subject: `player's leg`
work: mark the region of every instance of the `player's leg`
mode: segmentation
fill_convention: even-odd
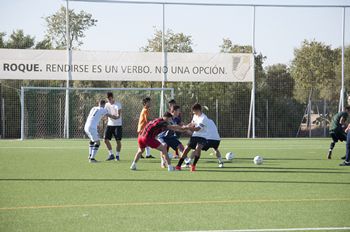
[[[165,160],[168,166],[168,171],[175,171],[173,166],[172,165],[169,157],[167,151],[167,145],[165,144],[158,144],[160,145],[156,148],[154,148],[162,152],[162,156]]]
[[[109,157],[105,160],[107,161],[115,159],[114,158],[114,156],[111,144],[110,145],[110,140],[111,140],[113,133],[113,129],[115,129],[111,126],[107,126],[105,130],[104,137],[104,142],[109,153]]]
[[[190,156],[186,161],[185,159],[185,164],[180,167],[186,168],[190,168],[191,163],[195,156],[195,153],[193,149]]]
[[[122,132],[122,126],[118,126],[115,128],[114,135],[114,136],[116,140],[116,155],[115,159],[116,161],[120,161],[119,157],[122,145],[121,146]]]
[[[89,162],[92,163],[96,163],[100,162],[96,160],[95,157],[100,145],[100,140],[93,139],[95,140],[94,142],[94,146],[92,147],[92,151],[91,158]]]
[[[346,150],[345,161],[341,164],[338,165],[341,166],[350,166],[350,129],[347,134],[346,146]]]
[[[215,153],[217,158],[218,158],[219,162],[219,167],[222,168],[223,167],[223,163],[220,151],[217,149],[213,148],[213,149]]]
[[[337,143],[338,141],[338,139],[336,133],[332,131],[330,134],[332,138],[332,143],[331,141],[329,152],[327,156],[328,159],[331,159],[332,151],[334,149],[336,141]]]
[[[195,167],[201,155],[201,151],[206,144],[207,142],[208,141],[204,138],[198,137],[196,141],[197,141],[197,145],[195,149],[195,155],[193,163],[191,167],[191,171],[195,171]]]
[[[218,148],[220,144],[220,141],[214,140],[210,140],[210,146],[212,147],[219,162],[219,167],[221,168],[223,167],[223,163],[222,159],[221,154]]]
[[[90,139],[89,146],[89,154],[88,158],[89,160],[91,159],[92,151],[94,144],[92,136],[90,132],[89,133],[89,128],[84,128],[85,132]]]
[[[145,139],[139,136],[138,139],[139,148],[137,153],[136,154],[133,162],[130,168],[132,170],[137,170],[136,168],[136,164],[141,157],[143,152],[144,152],[146,146],[147,146],[144,140]]]
[[[181,170],[181,165],[182,165],[184,161],[187,157],[188,152],[192,150],[192,147],[190,147],[194,145],[192,141],[192,137],[191,137],[183,152],[182,153],[181,157],[178,162],[178,163],[175,167],[175,169],[180,170]]]

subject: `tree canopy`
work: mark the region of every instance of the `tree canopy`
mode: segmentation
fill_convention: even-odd
[[[291,74],[297,85],[302,89],[310,91],[310,95],[309,99],[311,98],[313,90],[317,88],[321,88],[327,86],[332,83],[335,79],[335,67],[337,63],[341,60],[340,53],[338,49],[332,50],[331,45],[326,45],[322,42],[317,42],[315,39],[310,41],[306,40],[303,41],[300,48],[294,48],[294,55],[295,57],[292,61],[290,66]]]
[[[167,29],[167,30],[164,36],[164,45],[165,43],[164,51],[167,52],[189,53],[193,53],[193,47],[192,49],[193,44],[192,37],[187,35],[185,35],[182,33],[176,33],[171,30],[172,29]],[[146,46],[140,48],[139,50],[142,52],[162,52],[162,31],[160,30],[155,29],[154,31],[155,31],[154,35],[151,39],[147,39],[148,42]]]
[[[66,26],[66,8],[63,6],[61,6],[60,10],[53,14],[46,17],[43,17],[47,24],[47,28],[45,38],[46,36],[47,41],[50,41],[55,44],[55,49],[65,49],[67,45]],[[97,20],[93,19],[91,14],[81,11],[77,15],[74,11],[74,9],[69,9],[69,48],[74,49],[79,47],[84,43],[81,39],[85,37],[84,31],[88,29],[93,26],[96,26]],[[44,47],[48,44],[49,43],[45,43]]]

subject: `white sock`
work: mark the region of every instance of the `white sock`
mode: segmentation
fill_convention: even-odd
[[[112,155],[113,155],[113,150],[109,150],[109,154]]]
[[[120,152],[116,152],[116,156],[119,156]]]
[[[165,163],[165,159],[163,158],[161,158],[161,163],[164,164]]]
[[[91,157],[92,153],[93,145],[89,145],[89,154]]]
[[[134,162],[133,161],[132,166],[136,166],[136,162]]]
[[[91,159],[95,158],[95,156],[97,152],[99,147],[95,147],[95,146],[92,148],[92,152]]]
[[[168,167],[170,169],[172,169],[173,168],[171,164],[169,164]]]
[[[218,157],[219,162],[222,163],[222,157],[220,157],[219,159]]]
[[[188,160],[186,164],[190,164],[192,160],[191,158],[188,158]]]
[[[146,150],[146,156],[150,156],[150,153],[148,145],[145,150]]]

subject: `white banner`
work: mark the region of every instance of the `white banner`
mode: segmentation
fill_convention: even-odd
[[[0,58],[1,62],[0,79],[59,80],[97,80],[101,81],[105,80],[124,81],[157,81],[184,82],[253,82],[253,54],[245,53],[222,53],[216,54],[198,53],[174,53],[118,52],[86,51],[41,50],[0,49]]]

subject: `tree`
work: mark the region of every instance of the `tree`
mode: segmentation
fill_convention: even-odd
[[[266,78],[270,91],[269,90],[270,94],[273,98],[293,97],[294,81],[287,69],[287,65],[278,63],[273,65],[269,66],[266,67],[266,72],[267,78]]]
[[[6,32],[0,32],[0,48],[5,48],[5,44],[4,37],[6,36]]]
[[[37,42],[36,46],[35,44],[35,49],[37,49],[48,50],[53,49],[52,43],[53,42],[48,39],[45,39],[42,41]]]
[[[295,58],[292,60],[290,68],[291,74],[296,83],[300,88],[302,90],[306,90],[310,91],[309,100],[311,99],[314,90],[320,87],[326,87],[334,81],[335,77],[335,66],[339,61],[339,52],[332,50],[330,45],[325,45],[324,43],[315,41],[315,39],[311,41],[304,40],[300,48],[294,48],[294,54]]]
[[[8,41],[4,41],[3,38],[6,34],[7,33],[1,33],[1,40],[2,46],[0,46],[4,48],[15,49],[25,49],[32,48],[34,45],[35,37],[32,37],[29,35],[24,36],[23,30],[16,30],[18,31],[13,31],[13,33],[9,36],[9,40]]]
[[[167,52],[189,53],[193,52],[192,46],[193,46],[192,36],[187,36],[182,33],[175,33],[170,29],[168,29],[165,34],[164,39],[164,45],[165,43],[164,51]],[[155,33],[153,38],[149,39],[147,39],[148,43],[145,47],[141,47],[139,50],[142,52],[162,52],[162,31],[160,30],[155,29]]]
[[[83,44],[83,43],[80,39],[85,37],[84,31],[88,29],[93,26],[96,26],[97,20],[93,19],[91,14],[85,13],[87,12],[82,11],[78,14],[75,13],[73,9],[69,9],[69,48],[73,49],[77,48]],[[61,6],[60,10],[54,14],[46,17],[43,17],[47,24],[47,28],[45,37],[50,41],[54,42],[56,46],[56,49],[65,49],[67,45],[66,28],[66,8],[63,6]]]

